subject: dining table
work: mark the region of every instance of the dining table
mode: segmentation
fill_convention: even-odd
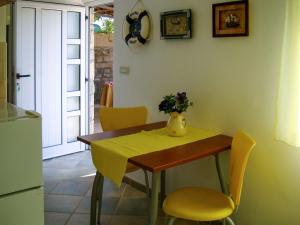
[[[164,184],[166,173],[164,172],[168,169],[184,164],[209,156],[214,156],[218,175],[222,191],[226,192],[226,186],[222,175],[220,161],[219,153],[229,150],[231,147],[232,137],[225,135],[216,133],[216,134],[206,138],[190,142],[177,146],[175,146],[144,154],[138,155],[128,158],[128,162],[152,173],[151,193],[151,197],[149,215],[149,225],[155,225],[158,217],[159,203],[159,198],[162,202],[165,195],[165,184]],[[94,142],[102,140],[110,139],[135,134],[142,132],[155,130],[164,128],[168,122],[165,121],[150,123],[138,126],[115,130],[86,135],[77,137],[78,140],[90,146]],[[94,179],[91,198],[91,202],[90,225],[100,224],[102,197],[104,177],[96,166],[96,175]]]

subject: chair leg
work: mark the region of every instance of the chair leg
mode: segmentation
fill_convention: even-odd
[[[146,192],[147,197],[150,198],[151,197],[150,194],[149,180],[147,171],[144,169],[143,170],[145,177]]]
[[[230,217],[226,217],[225,220],[227,222],[229,223],[227,224],[234,225],[235,225],[233,221]],[[225,222],[225,224],[226,224],[226,223]]]
[[[223,219],[222,221],[222,225],[226,225],[226,219]]]
[[[215,162],[218,176],[221,187],[221,189],[224,194],[228,193],[227,190],[226,184],[225,184],[221,169],[221,166],[219,153],[215,155]]]
[[[162,208],[163,204],[166,194],[164,193],[166,193],[165,189],[166,189],[165,185],[166,183],[165,179],[166,181],[166,171],[164,170],[162,171],[161,172],[161,181],[160,196],[160,204]]]
[[[175,223],[176,218],[174,217],[167,216],[165,220],[165,225],[173,225],[174,221]]]

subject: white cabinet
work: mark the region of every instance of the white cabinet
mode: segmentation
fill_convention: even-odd
[[[42,158],[41,123],[41,119],[39,114],[31,112],[27,112],[10,104],[0,104],[0,225],[44,225],[43,201]]]
[[[44,225],[44,212],[43,191],[42,187],[37,189],[35,189],[22,193],[18,193],[2,198],[0,196],[0,225]]]

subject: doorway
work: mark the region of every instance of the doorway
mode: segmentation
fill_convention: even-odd
[[[114,6],[113,2],[104,4],[100,5],[90,8],[90,28],[91,26],[90,35],[90,50],[90,77],[92,85],[92,90],[95,90],[91,93],[90,100],[92,109],[90,113],[92,119],[90,125],[93,130],[92,132],[101,132],[102,130],[98,114],[102,107],[113,107],[113,49],[114,27]]]
[[[43,159],[51,158],[84,150],[85,146],[77,141],[77,136],[85,134],[85,41],[85,7],[24,1],[17,1],[15,7],[16,29],[16,88],[16,94],[17,106],[29,110],[37,111],[42,114],[42,125]]]

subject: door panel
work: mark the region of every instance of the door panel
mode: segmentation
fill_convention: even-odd
[[[36,110],[42,114],[43,158],[50,158],[84,150],[85,145],[77,141],[77,135],[85,135],[85,53],[85,32],[81,32],[85,30],[85,9],[81,7],[66,5],[24,1],[16,1],[17,42],[17,58],[16,63],[18,73],[20,71],[33,74],[26,82],[31,81],[29,84],[23,86],[25,78],[20,79],[18,86],[19,87],[17,104],[23,108]]]
[[[62,12],[55,10],[42,10],[41,16],[42,16],[41,42],[42,52],[42,89],[41,87],[42,107],[41,112],[43,116],[43,147],[48,147],[62,144],[62,88],[61,90],[62,82],[62,58],[61,54],[62,48]]]
[[[20,22],[19,30],[20,35],[17,36],[19,45],[17,45],[17,49],[20,49],[20,55],[17,54],[17,60],[19,65],[18,70],[20,75],[30,75],[30,77],[24,77],[17,79],[17,102],[18,106],[28,110],[36,110],[35,103],[35,27],[36,9],[32,8],[21,8],[20,14],[22,18]]]

